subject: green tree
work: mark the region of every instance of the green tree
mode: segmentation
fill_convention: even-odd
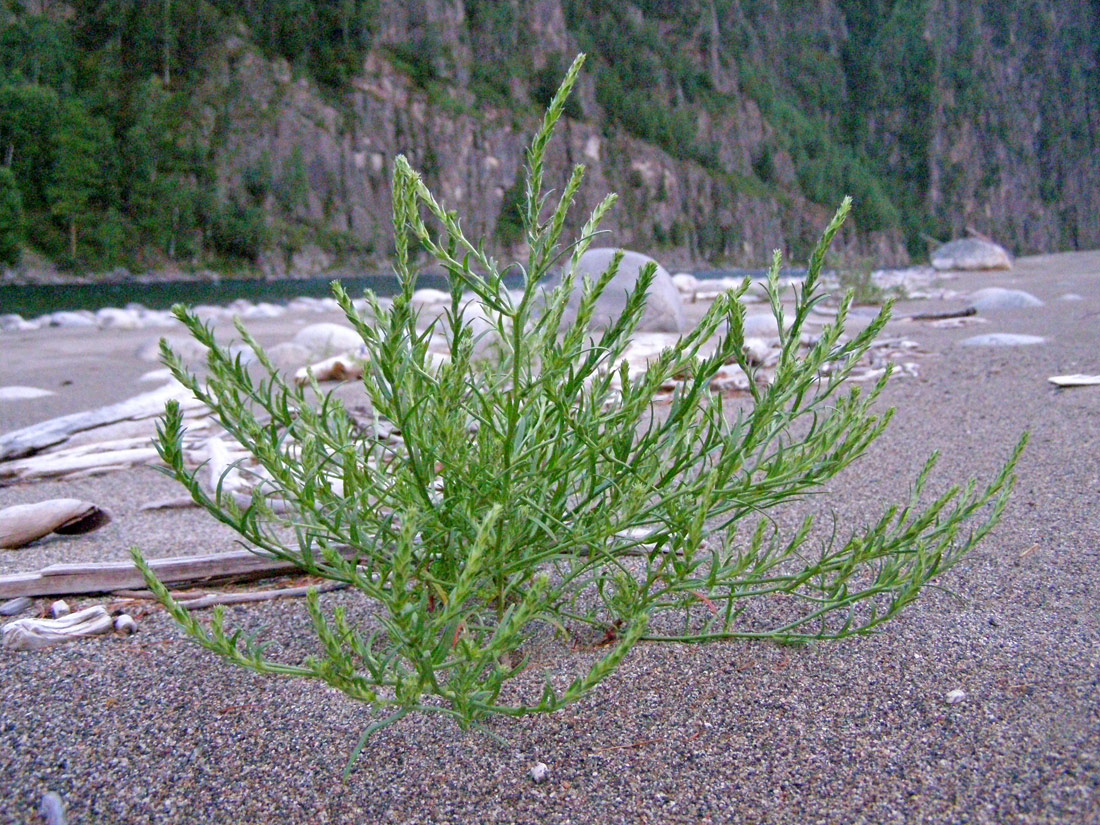
[[[0,264],[13,265],[18,263],[21,256],[23,233],[23,215],[22,196],[13,173],[8,168],[0,167]]]
[[[45,208],[48,201],[46,189],[54,163],[54,146],[52,138],[56,134],[61,110],[59,95],[51,89],[30,84],[0,86],[0,164],[11,169],[24,197],[24,205],[27,210]]]
[[[110,154],[110,134],[105,124],[89,115],[83,107],[74,102],[66,105],[63,114],[61,128],[57,136],[57,158],[53,173],[53,182],[48,191],[51,213],[66,224],[69,235],[69,253],[72,258],[77,258],[78,231],[82,223],[86,223],[94,200],[104,185],[102,158]]]

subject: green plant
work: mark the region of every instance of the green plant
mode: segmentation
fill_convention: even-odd
[[[242,324],[237,328],[268,374],[256,380],[193,314],[178,306],[175,313],[209,350],[207,376],[200,381],[165,343],[165,362],[263,467],[268,479],[243,507],[219,489],[209,493],[184,462],[182,412],[170,403],[157,440],[162,457],[196,500],[263,553],[293,562],[307,573],[348,584],[372,606],[361,629],[342,607],[328,615],[315,591],[308,600],[319,653],[296,664],[273,661],[256,641],[228,631],[220,609],[207,627],[175,602],[134,549],[148,585],[179,623],[204,647],[253,670],[319,679],[391,715],[367,728],[351,762],[372,733],[412,711],[443,714],[466,726],[494,714],[516,716],[557,710],[582,698],[641,641],[690,642],[740,638],[799,643],[871,632],[913,600],[928,581],[953,566],[996,523],[1006,503],[1022,443],[989,487],[953,487],[922,509],[917,505],[935,458],[917,479],[912,501],[851,538],[809,550],[813,522],[808,517],[788,540],[763,515],[816,489],[865,452],[891,419],[873,410],[885,378],[867,395],[842,387],[886,321],[886,313],[848,341],[842,335],[850,298],[804,356],[799,348],[805,321],[821,300],[819,281],[827,249],[850,207],[846,200],[815,250],[789,326],[779,299],[777,253],[770,275],[771,306],[785,332],[773,381],[765,386],[744,352],[742,286],[719,297],[696,329],[660,355],[640,377],[631,378],[622,357],[642,316],[656,267],[646,267],[619,320],[602,332],[589,328],[596,301],[618,269],[618,259],[596,280],[583,279],[575,322],[564,322],[580,258],[615,199],[610,195],[596,207],[575,244],[560,246],[566,216],[584,177],[578,165],[553,208],[543,190],[545,149],[582,63],[579,57],[568,72],[528,153],[524,224],[529,252],[519,293],[507,291],[502,268],[464,235],[457,217],[438,202],[402,156],[397,158],[392,182],[399,294],[385,310],[370,296],[372,322],[364,321],[338,283],[333,291],[366,345],[368,367],[363,383],[374,417],[366,423],[314,383],[311,392],[286,383]],[[608,652],[565,686],[537,685],[525,670],[533,642],[551,632],[569,636],[587,630]],[[417,244],[450,273],[451,304],[443,323],[421,329],[411,301],[417,278],[411,262]],[[751,406],[731,408],[708,387],[726,363],[737,363],[751,378]],[[446,332],[452,356],[440,365],[427,348],[433,332]],[[663,386],[680,381],[667,408],[654,400]],[[557,286],[546,280],[564,259],[564,275]],[[463,299],[467,291],[476,295],[478,320]],[[966,533],[963,525],[984,509],[986,514]],[[386,429],[401,433],[397,443],[380,435]]]
[[[836,261],[834,271],[839,287],[839,294],[851,296],[852,303],[859,304],[883,305],[891,296],[875,282],[873,276],[873,259],[860,257],[853,259],[840,259]]]

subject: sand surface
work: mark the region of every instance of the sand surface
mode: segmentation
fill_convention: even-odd
[[[57,791],[69,807],[69,823],[606,823],[715,822],[834,823],[1087,823],[1100,821],[1100,386],[1057,391],[1046,378],[1063,373],[1100,373],[1100,252],[1021,258],[1012,272],[962,275],[949,283],[960,292],[989,285],[1025,289],[1046,301],[1045,307],[986,315],[989,322],[950,330],[899,320],[888,331],[920,342],[920,376],[895,379],[883,402],[899,409],[891,429],[814,504],[854,528],[901,499],[930,451],[943,451],[932,492],[973,475],[989,479],[1025,429],[1033,433],[1014,497],[994,534],[877,636],[797,648],[739,642],[694,647],[643,645],[587,700],[554,716],[488,723],[508,744],[435,718],[408,718],[373,738],[350,782],[341,781],[345,762],[371,712],[324,685],[259,676],[223,663],[190,642],[160,610],[149,611],[135,636],[92,639],[32,653],[0,652],[0,823],[39,822],[35,809],[45,791]],[[135,543],[151,558],[234,549],[234,536],[200,511],[139,512],[140,504],[177,493],[176,483],[149,468],[68,482],[45,482],[0,488],[0,506],[62,496],[85,498],[112,508],[115,522],[85,537],[52,537],[18,551],[0,551],[0,573],[30,571],[57,561],[123,560]],[[134,355],[157,331],[41,330],[0,336],[0,386],[29,385],[56,392],[47,398],[0,402],[0,432],[129,397],[158,385],[136,382],[152,365]],[[301,599],[230,609],[230,620],[252,630],[263,626],[289,655],[311,634]],[[1046,344],[1016,348],[963,348],[958,341],[988,331],[1042,335]],[[326,319],[310,316],[252,323],[262,341],[289,339],[294,325]],[[959,307],[960,299],[902,303],[899,314]],[[549,767],[548,780],[536,785],[528,772],[537,761]],[[543,667],[567,667],[577,654],[565,649]],[[349,593],[322,596],[325,606],[355,602]],[[957,705],[944,700],[956,688],[967,694]],[[74,607],[106,602],[103,598],[75,598]]]

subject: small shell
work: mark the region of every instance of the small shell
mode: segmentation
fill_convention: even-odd
[[[531,778],[536,784],[540,784],[548,779],[549,773],[549,768],[544,762],[538,762],[530,769],[529,774]]]

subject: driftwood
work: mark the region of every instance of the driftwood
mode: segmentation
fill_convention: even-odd
[[[0,485],[26,481],[94,474],[158,462],[160,458],[156,449],[150,446],[94,451],[88,447],[75,448],[81,452],[73,455],[47,454],[0,463]],[[148,439],[141,439],[142,443],[149,444]]]
[[[30,597],[100,593],[145,587],[144,577],[130,561],[120,562],[77,564],[55,564],[34,573],[0,575],[0,598]],[[168,585],[218,583],[255,580],[300,571],[299,567],[292,563],[241,550],[195,557],[176,557],[149,561],[149,566],[161,581]]]
[[[9,617],[18,615],[30,608],[33,604],[33,600],[27,597],[19,597],[0,604],[0,616]]]
[[[146,503],[139,508],[140,511],[145,511],[169,509],[183,509],[199,506],[189,494],[165,499],[161,499]]]
[[[35,650],[89,635],[99,635],[110,631],[114,624],[112,618],[103,606],[96,606],[55,619],[38,619],[30,618],[14,620],[0,628],[3,647],[14,650]]]
[[[0,548],[13,549],[21,547],[54,532],[66,535],[80,534],[92,531],[110,522],[111,512],[89,502],[75,499],[65,498],[8,507],[0,511]]]
[[[1100,385],[1100,375],[1071,374],[1067,375],[1052,376],[1048,378],[1049,382],[1059,387],[1091,386]]]
[[[0,462],[32,455],[48,447],[61,443],[75,433],[126,420],[150,418],[162,414],[167,400],[177,400],[183,409],[196,409],[202,406],[189,390],[178,383],[173,382],[156,390],[142,394],[116,404],[52,419],[0,436]]]
[[[918,313],[906,316],[906,320],[920,321],[929,320],[940,320],[973,316],[977,314],[977,310],[974,306],[969,306],[958,310],[939,312]]]
[[[342,583],[329,583],[324,585],[315,585],[294,587],[262,591],[232,593],[210,594],[202,597],[186,600],[177,600],[179,605],[188,610],[196,610],[213,606],[266,601],[282,598],[306,596],[311,589],[316,589],[318,593],[329,592],[346,588],[348,584]]]

